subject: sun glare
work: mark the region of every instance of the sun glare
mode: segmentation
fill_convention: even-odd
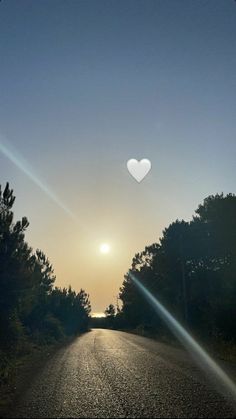
[[[102,243],[100,246],[100,251],[102,254],[106,254],[110,252],[110,248],[109,244],[105,243]]]

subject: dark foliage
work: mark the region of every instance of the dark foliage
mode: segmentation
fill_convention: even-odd
[[[225,196],[216,194],[205,199],[203,204],[199,206],[191,222],[177,220],[164,230],[159,244],[154,244],[147,247],[133,258],[131,270],[138,278],[175,316],[191,330],[209,338],[219,338],[230,341],[236,340],[236,331],[235,327],[236,309],[236,196],[232,194]],[[141,326],[145,329],[151,329],[161,333],[166,330],[164,326],[138,291],[127,274],[120,290],[119,298],[124,305],[116,317],[117,322],[123,324],[123,327],[136,328]]]
[[[73,335],[87,330],[90,311],[89,297],[83,289],[77,294],[71,287],[62,289],[54,287],[55,277],[52,266],[43,252],[38,249],[35,254],[25,241],[25,232],[29,224],[27,218],[23,217],[21,221],[14,222],[12,209],[15,199],[8,183],[3,192],[0,188],[0,352],[5,353],[15,353],[31,343],[51,343],[67,335]]]
[[[114,328],[114,326],[116,311],[115,306],[112,304],[111,304],[106,308],[105,313],[105,315],[107,327],[112,328]]]

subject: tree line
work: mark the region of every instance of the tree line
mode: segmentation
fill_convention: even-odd
[[[45,254],[40,250],[33,251],[25,239],[25,232],[30,224],[25,216],[19,221],[14,222],[14,215],[12,210],[15,200],[12,190],[7,183],[3,191],[0,185],[0,348],[1,358],[4,358],[3,354],[17,353],[31,344],[46,344],[55,342],[67,336],[71,336],[87,330],[91,308],[88,294],[82,289],[77,293],[69,287],[62,289],[54,286],[56,278],[51,264]]]
[[[210,339],[217,338],[227,341],[236,341],[236,335],[235,321],[236,315],[236,196],[233,194],[208,196],[198,207],[190,222],[177,220],[165,228],[159,242],[146,247],[142,252],[135,254],[130,270],[143,285],[183,324],[190,330]],[[114,328],[141,328],[162,334],[167,332],[165,326],[133,283],[128,272],[125,276],[119,295],[122,306],[116,310],[112,304],[106,309],[107,326]]]

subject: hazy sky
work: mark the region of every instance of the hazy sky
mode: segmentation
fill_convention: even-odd
[[[31,223],[26,236],[33,249],[41,248],[53,263],[59,287],[71,285],[78,291],[82,286],[90,294],[93,312],[102,312],[110,302],[114,302],[125,273],[129,269],[133,255],[158,239],[164,227],[177,218],[190,219],[199,203],[209,194],[235,192],[236,162],[236,3],[232,0],[135,0],[83,0],[3,0],[0,4],[0,144],[0,182],[3,186],[8,180],[16,195],[15,214],[17,218],[26,215]],[[126,163],[129,158],[149,158],[152,162],[152,171],[140,185],[127,173]],[[111,246],[111,253],[103,256],[99,251],[99,244],[107,241]]]

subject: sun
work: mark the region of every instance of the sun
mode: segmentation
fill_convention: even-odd
[[[102,254],[106,254],[110,252],[110,245],[106,243],[102,243],[100,246],[100,251]]]

